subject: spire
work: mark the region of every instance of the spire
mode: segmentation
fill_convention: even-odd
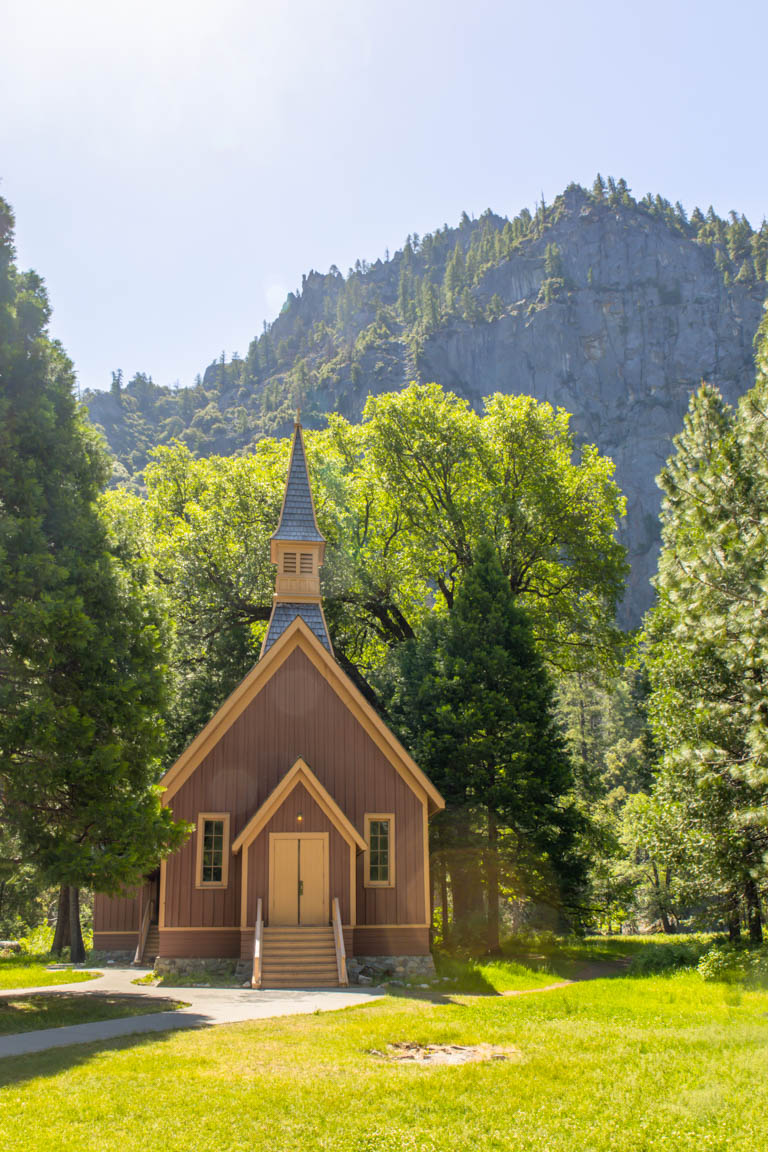
[[[325,541],[318,529],[310,485],[300,419],[300,410],[297,410],[289,467],[279,524],[270,541],[271,561],[278,567],[272,611],[261,653],[262,657],[297,617],[301,617],[320,642],[332,653],[332,649],[323,612],[320,591],[319,569],[324,559]]]
[[[297,410],[297,419],[295,425],[291,457],[279,524],[271,539],[276,540],[311,541],[324,541],[317,526],[309,480],[301,426],[299,422],[300,410]]]

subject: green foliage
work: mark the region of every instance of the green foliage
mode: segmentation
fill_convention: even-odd
[[[10,209],[0,201],[0,666],[0,791],[4,826],[16,838],[19,856],[33,866],[44,882],[113,891],[134,881],[181,840],[182,829],[174,826],[154,787],[162,744],[163,679],[159,617],[132,575],[112,554],[95,503],[108,472],[105,456],[73,395],[74,376],[70,362],[47,334],[49,306],[40,277],[15,269]]]
[[[768,952],[765,948],[749,949],[722,942],[713,946],[702,956],[697,965],[697,970],[704,980],[764,986],[768,985]]]
[[[646,622],[646,662],[651,686],[649,717],[662,755],[656,788],[658,818],[672,851],[675,845],[680,862],[738,932],[738,908],[743,901],[753,940],[761,937],[760,889],[765,889],[768,840],[768,732],[763,683],[768,649],[766,589],[768,585],[766,526],[768,519],[768,382],[764,345],[760,345],[758,381],[733,413],[715,390],[704,385],[692,399],[684,430],[675,442],[676,451],[661,476],[664,499],[662,515],[663,546],[656,585],[660,600]]]
[[[434,821],[434,845],[451,877],[454,915],[459,932],[466,933],[468,921],[478,912],[476,893],[480,875],[485,883],[489,949],[499,948],[499,902],[501,891],[516,897],[534,898],[557,907],[574,904],[580,890],[582,863],[574,843],[579,822],[568,798],[572,785],[571,769],[555,719],[553,690],[524,613],[517,605],[492,542],[480,539],[447,618],[431,617],[420,637],[398,648],[387,708],[415,756],[446,799],[446,812]]]
[[[364,680],[381,665],[391,647],[415,636],[432,614],[450,613],[459,583],[482,536],[494,538],[510,588],[531,617],[538,648],[551,663],[573,668],[613,663],[620,639],[612,613],[626,571],[622,551],[612,536],[624,503],[612,479],[612,464],[588,446],[575,453],[567,415],[525,398],[492,397],[481,417],[457,397],[434,386],[412,386],[401,393],[372,398],[359,425],[337,416],[326,433],[306,433],[321,530],[329,543],[323,577],[325,605],[337,656],[368,693]],[[278,520],[287,463],[288,442],[264,438],[248,457],[197,459],[181,444],[156,450],[146,474],[146,500],[117,490],[101,501],[116,551],[168,617],[167,650],[173,681],[169,714],[170,754],[179,753],[256,659],[271,608],[273,577],[268,540]]]
[[[695,967],[701,958],[709,949],[710,941],[705,937],[687,937],[682,939],[651,943],[644,947],[631,958],[628,973],[632,976],[652,976],[680,969]]]

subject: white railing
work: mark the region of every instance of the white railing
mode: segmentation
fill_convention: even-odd
[[[139,931],[137,947],[133,962],[136,965],[140,965],[142,961],[148,935],[153,907],[153,900],[148,900],[144,907],[142,919]]]
[[[251,982],[251,988],[260,988],[262,977],[262,959],[263,937],[262,908],[262,899],[258,898],[257,902],[256,923],[254,936],[253,957],[253,964]]]
[[[332,903],[332,919],[337,961],[337,968],[339,984],[343,986],[348,986],[348,980],[346,962],[346,957],[339,901],[337,897],[334,897]]]

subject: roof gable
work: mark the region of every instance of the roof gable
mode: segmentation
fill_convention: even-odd
[[[300,756],[243,829],[232,845],[232,853],[238,853],[241,848],[250,844],[260,833],[291,792],[301,783],[307,791],[336,827],[346,841],[361,851],[367,850],[367,844],[311,770]]]
[[[163,802],[167,804],[296,648],[300,648],[390,763],[415,793],[426,801],[433,812],[446,806],[440,793],[416,764],[403,746],[385,724],[302,619],[298,615],[226,700],[208,723],[160,781],[164,789]]]

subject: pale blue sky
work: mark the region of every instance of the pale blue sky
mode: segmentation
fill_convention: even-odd
[[[758,0],[609,3],[425,0],[297,0],[281,3],[249,0],[0,0],[0,192],[15,207],[20,264],[35,267],[47,279],[54,308],[53,330],[75,361],[82,387],[106,387],[113,369],[150,372],[158,383],[188,382],[223,350],[241,352],[310,268],[347,267],[357,258],[374,259],[401,246],[406,235],[457,221],[461,211],[515,213],[542,195],[549,201],[572,179],[590,185],[596,171],[625,177],[636,196],[650,190],[686,204],[744,211],[755,225],[768,213],[766,78],[768,5]]]

